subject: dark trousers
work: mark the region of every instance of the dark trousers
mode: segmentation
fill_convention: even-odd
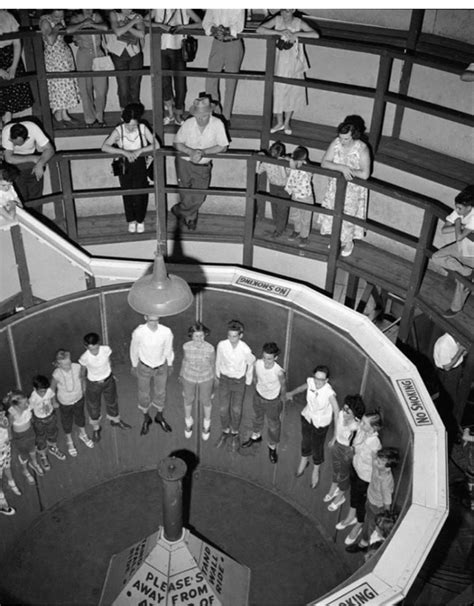
[[[275,223],[275,229],[278,233],[282,233],[285,229],[287,225],[289,213],[289,207],[284,205],[277,202],[271,202],[272,216]],[[289,197],[283,186],[274,185],[271,183],[269,183],[269,190],[270,194],[276,196],[284,198],[289,198]]]
[[[269,444],[273,446],[279,443],[281,431],[281,419],[282,403],[280,397],[270,400],[264,398],[255,391],[253,404],[255,415],[253,426],[253,431],[257,434],[261,434],[264,424],[264,418],[267,417],[268,429],[268,436]]]
[[[66,434],[72,434],[73,422],[79,427],[83,428],[85,427],[84,398],[82,398],[72,405],[64,405],[60,403],[59,407],[61,422],[63,429]]]
[[[369,483],[364,481],[358,476],[356,471],[352,465],[350,475],[350,506],[356,510],[357,521],[363,524],[365,517],[365,509],[367,494]]]
[[[56,414],[54,410],[50,415],[44,418],[39,418],[33,415],[32,420],[36,441],[36,446],[39,451],[44,451],[48,444],[55,444],[57,440],[58,432]]]
[[[176,109],[183,110],[185,101],[186,91],[186,78],[177,74],[172,76],[163,76],[162,80],[163,90],[163,100],[166,102],[174,100]],[[163,49],[161,52],[162,70],[182,70],[186,69],[186,65],[182,57],[182,53],[181,49]],[[174,95],[173,92],[173,83],[174,85]]]
[[[241,420],[243,403],[245,394],[245,375],[240,378],[231,378],[221,374],[219,382],[219,388],[218,393],[220,409],[220,415],[222,430],[227,431],[230,429],[232,433],[238,433]]]
[[[148,183],[146,175],[146,161],[144,157],[140,157],[132,163],[126,161],[126,171],[124,175],[119,175],[120,186],[125,189],[130,189],[148,187]],[[140,223],[144,222],[148,204],[148,193],[135,194],[123,196],[123,200],[125,215],[127,222],[136,221]]]
[[[119,103],[122,110],[127,105],[131,103],[139,103],[140,93],[141,75],[117,76],[117,82]],[[143,53],[141,52],[131,58],[125,49],[120,56],[112,53],[110,54],[116,70],[137,70],[143,68]]]
[[[316,428],[312,423],[309,423],[302,415],[301,419],[302,437],[301,453],[303,457],[307,457],[311,456],[314,465],[321,465],[324,461],[324,445],[329,426]]]
[[[18,177],[16,177],[14,183],[20,198],[24,204],[28,207],[27,202],[30,200],[41,198],[43,194],[43,178],[37,180],[35,175],[31,172],[35,165],[32,161],[26,163],[16,165],[16,168],[20,170]],[[41,213],[43,208],[43,204],[38,206],[35,206],[34,211]]]
[[[182,157],[177,157],[176,161],[176,165],[178,184],[181,187],[189,188],[208,189],[211,178],[211,163],[207,165],[199,165],[183,159]],[[203,194],[194,194],[191,192],[181,192],[180,197],[179,210],[181,215],[187,220],[193,220],[197,218],[198,212],[207,197]]]
[[[111,375],[103,381],[90,381],[86,378],[86,388],[85,392],[86,404],[91,421],[96,423],[91,424],[96,427],[101,417],[101,403],[103,398],[106,407],[107,417],[111,420],[119,420],[118,402],[117,397],[116,384],[113,375]]]

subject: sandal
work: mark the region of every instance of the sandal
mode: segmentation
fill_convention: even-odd
[[[332,512],[337,511],[346,500],[345,496],[343,496],[341,500],[332,502],[328,507],[328,510]]]
[[[335,493],[330,493],[326,494],[323,500],[323,502],[327,503],[333,499],[341,493],[341,491],[338,486],[336,489],[334,492]]]
[[[78,454],[77,450],[73,442],[68,442],[70,443],[67,443],[68,454],[73,457],[76,457]]]

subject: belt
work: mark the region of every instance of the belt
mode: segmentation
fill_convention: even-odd
[[[112,376],[112,374],[109,375],[109,376],[102,380],[94,381],[90,381],[92,380],[88,379],[89,382],[94,383],[100,384],[105,382],[111,378]]]
[[[160,368],[164,366],[165,364],[166,363],[162,363],[161,365],[154,367],[151,366],[145,363],[141,360],[139,360],[141,364],[150,369],[155,370]]]

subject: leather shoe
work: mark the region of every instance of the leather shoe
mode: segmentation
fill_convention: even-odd
[[[221,435],[215,445],[216,448],[220,448],[225,445],[225,444],[227,440],[231,435],[230,432],[222,432]]]
[[[345,550],[350,553],[364,552],[367,551],[367,546],[363,547],[361,546],[357,543],[354,543],[347,546],[346,546]]]
[[[96,429],[98,430],[93,430],[92,439],[92,441],[96,443],[100,441],[101,439],[101,428]]]
[[[163,416],[158,413],[155,417],[155,422],[160,425],[164,432],[172,432],[172,428],[171,427],[166,421]]]
[[[144,418],[140,433],[141,436],[148,434],[149,432],[150,425],[152,425],[152,420],[149,415],[145,415]]]
[[[197,226],[197,219],[194,219],[187,221],[186,225],[189,230],[191,231],[195,231]]]
[[[269,459],[272,464],[276,464],[278,460],[278,455],[276,449],[277,448],[268,448],[269,454]]]
[[[175,216],[178,222],[178,224],[184,224],[186,223],[185,219],[181,213],[180,209],[179,209],[178,205],[174,205],[171,209],[172,214]]]
[[[258,436],[260,437],[254,438],[251,437],[241,444],[242,449],[243,448],[247,448],[253,445],[262,441],[262,436]]]
[[[132,428],[130,427],[132,426],[126,423],[122,420],[120,420],[116,422],[115,421],[111,421],[111,426],[116,427],[123,430]]]

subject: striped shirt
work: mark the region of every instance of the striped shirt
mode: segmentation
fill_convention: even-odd
[[[189,382],[200,383],[210,380],[214,377],[215,369],[215,348],[208,342],[197,343],[193,341],[189,341],[183,345],[184,356],[181,367],[180,376]]]

